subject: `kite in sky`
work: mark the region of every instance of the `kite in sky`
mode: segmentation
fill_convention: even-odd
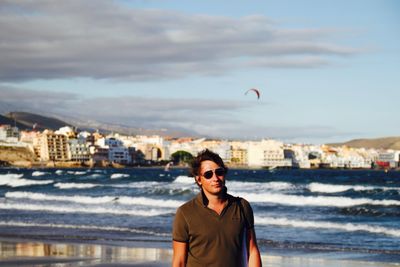
[[[252,91],[257,95],[257,99],[261,98],[260,97],[260,91],[258,89],[252,88],[248,90],[247,90],[245,94],[246,95],[251,91]]]

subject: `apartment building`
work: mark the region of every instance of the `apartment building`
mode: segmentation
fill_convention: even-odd
[[[20,135],[19,130],[17,127],[13,127],[9,125],[0,125],[0,141],[8,142],[13,143],[18,142]]]
[[[66,135],[62,134],[57,134],[50,130],[46,130],[39,136],[39,142],[35,143],[40,147],[36,150],[39,155],[39,158],[43,161],[68,161],[69,159],[68,143],[68,139]]]

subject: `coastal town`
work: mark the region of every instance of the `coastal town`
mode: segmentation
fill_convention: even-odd
[[[157,135],[146,136],[142,135],[129,136],[116,133],[103,134],[98,132],[81,131],[69,126],[62,127],[55,131],[47,129],[42,131],[32,130],[19,130],[16,126],[6,125],[0,125],[0,148],[3,152],[0,158],[0,165],[5,166],[32,167],[118,167],[141,166],[163,166],[167,168],[175,166],[186,166],[188,161],[200,151],[207,148],[218,153],[229,166],[240,168],[300,168],[304,169],[317,168],[372,169],[395,169],[399,168],[400,151],[368,148],[355,148],[344,146],[338,146],[303,144],[291,144],[272,139],[266,139],[246,141],[240,140],[221,140],[201,138],[168,138]],[[18,156],[10,157],[13,153]]]

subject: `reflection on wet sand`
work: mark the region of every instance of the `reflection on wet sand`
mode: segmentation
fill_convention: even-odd
[[[55,267],[78,266],[94,266],[98,267],[115,266],[123,267],[126,266],[145,266],[162,267],[171,265],[172,251],[168,249],[124,247],[92,244],[74,244],[52,243],[30,242],[19,242],[11,240],[0,240],[0,266],[51,266]],[[262,255],[263,265],[271,267],[335,267],[339,266],[346,267],[389,267],[400,266],[395,263],[388,263],[363,261],[341,260],[325,258],[307,257],[306,255],[297,257],[291,256],[267,255]]]
[[[87,244],[49,244],[33,242],[24,242],[18,243],[3,241],[0,244],[0,266],[6,263],[11,264],[15,264],[19,262],[24,262],[31,261],[38,265],[38,262],[49,264],[57,264],[57,266],[71,266],[71,261],[76,266],[84,265],[87,266],[94,266],[100,264],[103,266],[108,263],[117,263],[122,265],[126,264],[135,265],[141,265],[147,263],[156,266],[169,266],[172,255],[172,251],[164,249],[150,248],[138,248],[110,246]]]

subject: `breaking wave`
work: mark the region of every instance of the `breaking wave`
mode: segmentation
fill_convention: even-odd
[[[115,207],[111,207],[107,208],[103,207],[98,207],[88,206],[90,207],[79,206],[73,207],[69,206],[51,205],[29,204],[24,203],[20,204],[8,203],[0,203],[0,210],[18,210],[41,211],[59,213],[76,213],[99,214],[107,214],[122,215],[137,216],[148,217],[168,214],[172,212],[165,209],[134,209],[136,210],[128,209],[118,209]]]
[[[49,195],[40,193],[24,192],[7,192],[5,195],[6,198],[24,199],[28,199],[40,201],[62,201],[86,204],[116,203],[127,205],[134,205],[149,206],[171,208],[177,208],[185,202],[174,200],[156,199],[144,197],[135,197],[119,196],[121,197],[111,196],[94,197],[86,196],[77,196],[55,195]]]
[[[116,179],[129,177],[129,174],[115,173],[111,175],[110,178],[112,179]]]
[[[84,189],[93,188],[102,185],[87,183],[57,183],[53,186],[62,189]]]
[[[400,188],[383,187],[365,186],[344,185],[336,185],[328,184],[316,183],[312,183],[308,185],[308,187],[311,192],[330,193],[336,193],[343,192],[351,190],[358,191],[379,190],[387,191],[390,190],[400,190]]]
[[[400,205],[400,201],[396,200],[375,200],[367,198],[356,198],[342,197],[320,196],[302,196],[298,195],[278,194],[272,194],[268,193],[262,194],[248,193],[243,192],[239,193],[232,193],[238,195],[239,195],[251,202],[268,203],[274,203],[283,205],[296,206],[321,206],[340,207],[344,207],[364,205],[374,205],[389,206],[393,205],[397,206]]]
[[[379,226],[373,226],[364,224],[342,223],[338,223],[318,221],[308,221],[298,220],[286,218],[262,217],[255,217],[256,224],[263,225],[269,225],[286,226],[302,228],[311,228],[330,229],[346,231],[352,232],[357,231],[362,231],[377,234],[383,234],[392,236],[396,237],[400,237],[400,229],[390,228]]]
[[[46,224],[40,223],[40,224],[20,222],[14,221],[0,221],[0,226],[6,226],[29,227],[44,227],[55,228],[72,229],[93,230],[110,231],[131,232],[131,233],[144,234],[159,236],[163,236],[168,237],[172,235],[168,233],[159,233],[152,231],[131,228],[119,227],[113,227],[109,226],[105,227],[102,226],[84,225],[58,224]]]
[[[22,174],[0,174],[0,186],[20,187],[24,186],[37,185],[43,185],[50,184],[54,182],[53,180],[36,180],[24,179]]]
[[[32,176],[41,176],[49,173],[45,172],[39,171],[34,171],[32,174]]]

